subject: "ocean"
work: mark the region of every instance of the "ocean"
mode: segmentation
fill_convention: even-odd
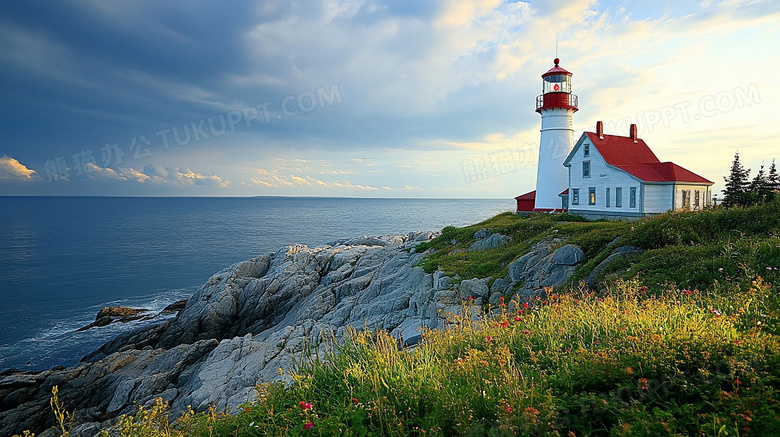
[[[461,226],[477,223],[501,212],[514,210],[514,199],[397,199],[270,197],[238,198],[25,197],[0,197],[0,371],[11,368],[35,371],[76,364],[81,357],[117,335],[142,323],[114,324],[81,332],[75,330],[94,321],[96,313],[105,306],[129,306],[158,311],[173,302],[187,298],[214,273],[237,262],[292,244],[323,245],[338,239],[364,235],[406,234],[411,231],[437,231],[448,225]]]

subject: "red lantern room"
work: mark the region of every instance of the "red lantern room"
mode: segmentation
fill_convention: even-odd
[[[543,94],[538,96],[536,100],[536,113],[555,108],[572,109],[575,113],[578,109],[578,99],[577,95],[571,93],[571,78],[572,74],[559,66],[559,59],[555,58],[554,62],[555,66],[551,69],[542,75],[543,81]]]

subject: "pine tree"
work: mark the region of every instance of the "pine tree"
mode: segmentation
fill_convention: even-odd
[[[726,188],[722,191],[724,195],[723,204],[727,206],[740,205],[744,205],[748,203],[748,190],[750,169],[745,169],[741,163],[739,157],[739,152],[736,152],[729,176],[725,176]]]
[[[750,184],[748,192],[749,190],[750,203],[761,202],[766,201],[769,196],[770,191],[768,178],[764,170],[764,165],[762,164],[755,177]]]
[[[770,200],[776,197],[780,196],[780,176],[777,171],[777,170],[774,158],[769,169],[767,177],[767,186],[769,193]]]

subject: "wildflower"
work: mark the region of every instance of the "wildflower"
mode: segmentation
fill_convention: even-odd
[[[525,328],[522,332],[523,334],[528,335],[530,334],[530,331],[526,329]]]
[[[625,374],[628,375],[633,375],[634,373],[633,368],[631,367],[626,367],[626,369],[624,371]]]
[[[529,306],[527,302],[525,302],[524,301],[523,306],[526,310],[527,308],[528,310]]]
[[[720,272],[723,272],[723,268],[718,268],[719,273]]]
[[[493,340],[493,337],[491,336],[487,336],[486,335],[485,339],[488,343],[489,342]]]
[[[537,416],[539,415],[539,411],[532,407],[527,407],[524,411],[522,415],[523,419],[524,419],[530,422],[531,424],[535,424],[537,421]]]
[[[300,401],[299,404],[302,410],[308,410],[312,409],[312,407],[311,403]]]
[[[645,294],[647,290],[647,287],[645,286],[643,286],[642,290],[642,294]]]
[[[638,388],[646,390],[649,389],[649,386],[647,378],[640,378],[638,381]]]
[[[307,430],[312,429],[314,426],[314,424],[310,421],[305,424],[304,425],[304,429]]]
[[[510,413],[512,412],[512,408],[509,406],[507,406],[506,409],[507,412]]]
[[[499,298],[501,299],[500,300],[502,303],[503,305],[504,300],[505,300],[503,296]]]
[[[244,409],[244,412],[248,413],[251,412],[251,407],[248,407]]]
[[[508,321],[505,321],[501,323],[501,327],[504,328],[508,327],[509,323]]]
[[[517,322],[521,321],[523,319],[519,316],[515,316],[514,320]]]
[[[352,402],[354,403],[358,403],[360,401],[356,398],[352,398]],[[460,358],[459,359],[460,361]]]
[[[469,296],[469,300],[473,302],[474,298],[473,300],[473,297]]]
[[[735,345],[739,345],[740,341],[741,340],[735,340],[734,343]]]

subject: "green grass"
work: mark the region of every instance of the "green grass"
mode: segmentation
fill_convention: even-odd
[[[258,387],[258,400],[229,413],[187,414],[171,424],[163,403],[121,421],[116,432],[126,436],[289,436],[330,435],[377,436],[433,435],[632,436],[698,435],[715,436],[780,435],[780,302],[776,286],[780,269],[780,202],[750,208],[663,215],[654,219],[630,222],[589,222],[575,217],[547,215],[525,217],[503,214],[480,224],[464,228],[446,228],[439,238],[419,246],[419,250],[434,249],[422,265],[427,270],[440,268],[452,276],[503,277],[507,263],[526,252],[536,242],[555,235],[582,247],[590,260],[574,274],[581,278],[619,245],[634,245],[647,250],[641,255],[611,265],[594,291],[574,280],[527,304],[512,300],[474,321],[469,317],[453,318],[449,330],[423,332],[423,342],[412,350],[399,350],[395,339],[382,332],[351,331],[346,339],[330,342],[330,352],[318,359],[301,362],[288,385],[276,381]],[[484,227],[513,237],[505,247],[477,254],[458,253],[473,243],[473,232]],[[464,305],[464,315],[473,310]]]

